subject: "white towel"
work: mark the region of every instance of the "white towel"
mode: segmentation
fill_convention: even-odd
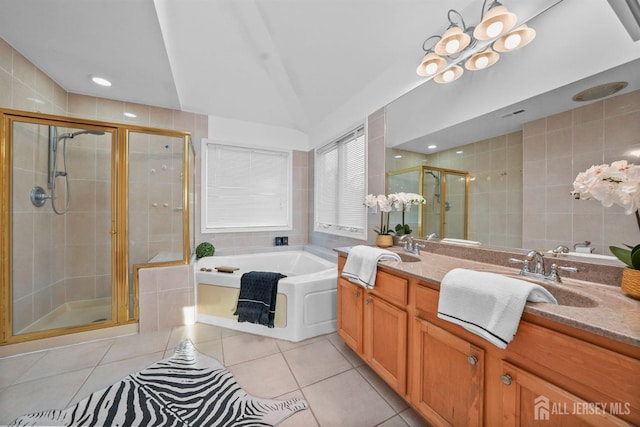
[[[438,317],[459,325],[472,332],[486,339],[498,347],[504,349],[515,336],[524,307],[527,301],[536,302],[546,302],[557,304],[556,298],[540,285],[498,274],[457,268],[448,272],[441,282],[438,309]]]
[[[401,261],[400,256],[392,251],[370,246],[359,245],[351,248],[348,254],[347,260],[343,269],[342,276],[346,278],[350,281],[359,284],[364,287],[374,288],[377,270],[377,262],[382,260],[393,261]]]

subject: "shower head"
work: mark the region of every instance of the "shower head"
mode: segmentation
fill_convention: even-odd
[[[67,138],[72,139],[77,136],[79,135],[86,134],[99,135],[103,135],[106,133],[102,131],[88,130],[81,130],[73,133],[66,133],[59,136],[58,139],[59,140]]]

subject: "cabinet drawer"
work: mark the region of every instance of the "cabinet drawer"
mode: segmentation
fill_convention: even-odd
[[[376,277],[375,287],[372,289],[372,293],[379,295],[388,301],[394,304],[403,306],[407,304],[408,300],[408,282],[407,280],[382,271],[378,270]]]
[[[415,301],[416,315],[420,317],[424,318],[428,315],[437,315],[437,311],[439,296],[439,292],[424,286],[418,285],[415,288]]]

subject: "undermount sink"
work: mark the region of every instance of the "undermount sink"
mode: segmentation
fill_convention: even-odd
[[[564,306],[586,308],[598,307],[598,302],[594,299],[578,291],[570,289],[567,284],[557,284],[534,278],[518,275],[504,275],[506,276],[515,278],[537,284],[541,286],[551,293],[556,299],[559,305]]]
[[[399,255],[402,262],[420,262],[421,258],[416,255],[404,252],[395,252]]]

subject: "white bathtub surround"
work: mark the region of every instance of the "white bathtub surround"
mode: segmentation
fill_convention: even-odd
[[[194,263],[196,303],[196,321],[266,336],[295,342],[336,331],[336,302],[337,264],[302,250],[229,256],[205,257]],[[263,271],[281,273],[287,277],[279,281],[275,324],[274,328],[248,323],[239,323],[233,314],[240,287],[240,280],[243,274],[250,271]],[[234,267],[239,269],[233,273],[221,273],[214,269],[219,266]],[[200,271],[203,268],[212,271]]]

